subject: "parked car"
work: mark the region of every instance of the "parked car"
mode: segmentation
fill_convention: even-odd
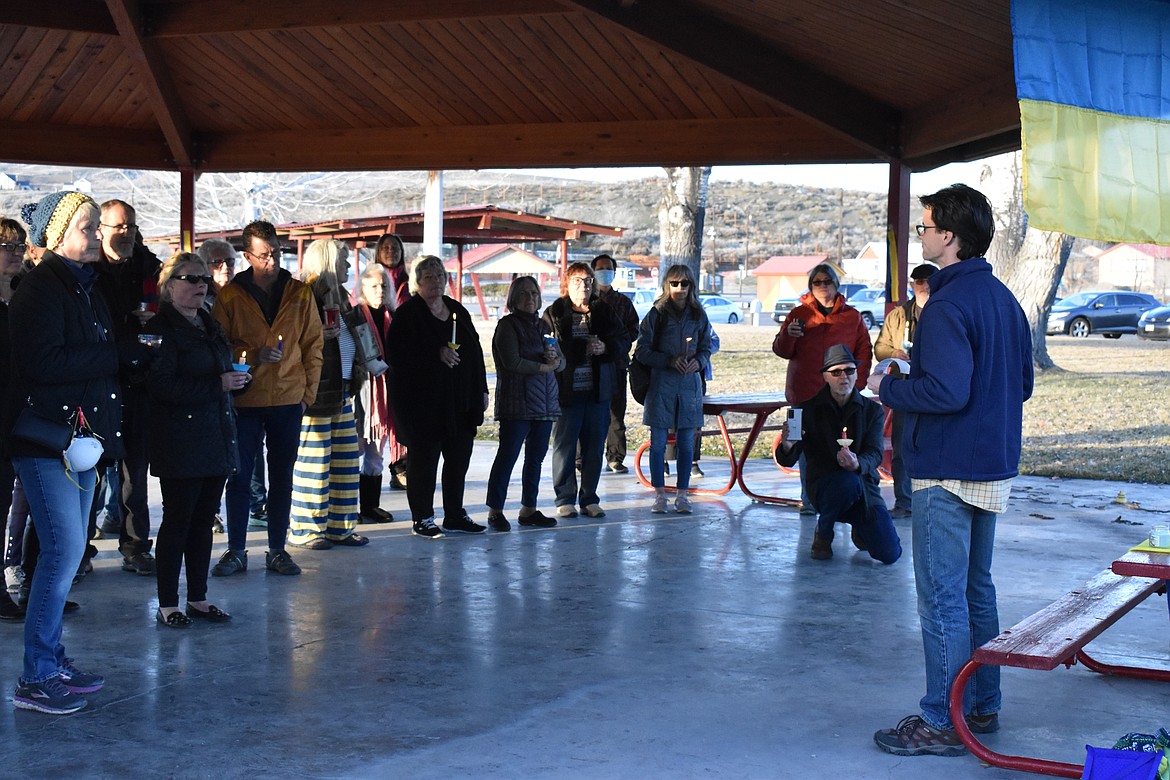
[[[699,299],[711,323],[721,323],[725,322],[731,324],[737,323],[741,319],[742,311],[738,304],[718,295],[710,294],[700,294]]]
[[[883,325],[885,316],[887,296],[884,288],[867,288],[858,292],[851,297],[847,299],[848,304],[859,311],[867,328],[871,329]],[[913,292],[908,289],[904,300],[908,300],[913,296]]]
[[[793,298],[786,298],[778,299],[775,303],[772,318],[778,324],[782,323],[789,313],[795,308],[800,305],[800,296]]]
[[[1139,338],[1154,340],[1170,340],[1170,305],[1165,305],[1147,311],[1139,317],[1137,334]]]
[[[635,310],[640,322],[652,307],[657,294],[657,290],[647,289],[624,289],[619,291],[628,297],[634,305]]]
[[[1126,333],[1138,333],[1138,319],[1146,312],[1161,305],[1153,296],[1141,293],[1122,291],[1086,291],[1065,298],[1052,306],[1047,325],[1046,334],[1066,334],[1080,338],[1086,337],[1093,333],[1116,339]]]

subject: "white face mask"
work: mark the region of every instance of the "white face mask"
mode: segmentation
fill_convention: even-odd
[[[599,286],[604,286],[611,287],[615,277],[615,270],[598,270],[594,272],[596,281]]]

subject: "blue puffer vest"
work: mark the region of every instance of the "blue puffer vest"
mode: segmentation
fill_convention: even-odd
[[[552,420],[560,416],[559,391],[555,373],[528,374],[502,370],[497,363],[498,380],[495,402],[495,419]],[[514,333],[521,358],[538,363],[542,362],[544,349],[543,335],[547,328],[546,324],[532,315],[516,312],[506,316],[499,321],[497,328],[511,328]]]

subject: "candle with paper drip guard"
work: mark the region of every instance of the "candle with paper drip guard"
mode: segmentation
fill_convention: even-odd
[[[278,335],[278,343],[277,347],[278,351],[283,352],[283,337],[282,335]]]
[[[460,349],[457,340],[457,313],[452,311],[452,322],[451,337],[448,345],[451,349],[456,350]]]
[[[843,426],[841,433],[841,437],[837,441],[838,444],[843,447],[849,447],[852,443],[853,439],[848,438],[847,429]]]

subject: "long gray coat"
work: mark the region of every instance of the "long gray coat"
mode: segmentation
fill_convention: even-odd
[[[689,308],[680,313],[668,302],[661,308],[655,305],[640,322],[638,340],[635,355],[638,360],[651,368],[651,379],[644,406],[643,424],[656,428],[680,429],[701,427],[703,421],[702,404],[703,387],[701,377],[710,365],[710,326],[706,313],[701,309]],[[668,365],[675,355],[691,353],[700,363],[700,372],[692,374],[680,374]]]

